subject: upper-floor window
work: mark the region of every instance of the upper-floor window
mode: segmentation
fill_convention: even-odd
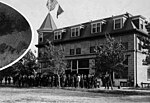
[[[142,50],[142,46],[141,43],[138,43],[138,50]]]
[[[143,29],[144,25],[143,27],[144,24],[142,19],[140,19],[140,29]]]
[[[128,65],[128,58],[130,57],[126,55],[125,57],[125,61],[124,59],[123,64]]]
[[[81,48],[76,48],[76,54],[81,54]]]
[[[139,38],[137,41],[137,50],[142,50],[142,42]]]
[[[62,31],[55,31],[54,34],[54,40],[58,40],[62,39]]]
[[[70,49],[70,55],[74,55],[74,49]]]
[[[71,37],[75,37],[80,36],[80,27],[73,27],[75,28],[71,28]]]
[[[43,42],[43,33],[40,33],[39,36],[39,42]]]
[[[41,57],[41,53],[39,51],[38,56],[40,59]]]
[[[95,53],[95,46],[91,46],[90,49],[90,53]]]
[[[143,29],[144,27],[144,20],[142,18],[138,17],[135,17],[137,18],[133,18],[132,20],[137,29]]]
[[[121,18],[116,18],[118,19],[114,19],[114,30],[119,29],[121,29],[123,26],[123,19]]]
[[[125,50],[128,50],[128,42],[122,42],[122,44]]]
[[[97,33],[103,31],[100,29],[102,29],[101,25],[102,27],[102,23],[100,22],[97,23],[92,23],[91,26],[91,33]]]

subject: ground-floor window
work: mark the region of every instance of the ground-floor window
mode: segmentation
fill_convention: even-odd
[[[150,80],[150,69],[147,69],[147,79]]]
[[[128,67],[125,67],[124,69],[119,72],[116,72],[115,75],[115,79],[127,79],[128,77]]]
[[[72,69],[77,69],[77,60],[72,60]]]
[[[78,60],[78,67],[81,68],[89,68],[89,59],[80,59],[82,60]]]
[[[67,63],[67,68],[69,69],[66,69],[71,71],[71,73],[75,74],[73,72],[81,74],[87,74],[89,73],[89,59],[75,59],[73,60],[68,60]],[[67,73],[69,72],[67,71],[66,71]],[[85,72],[86,73],[84,73],[84,72]]]
[[[71,60],[68,60],[67,63],[66,67],[69,68],[71,68]]]
[[[72,67],[72,69],[83,68],[89,68],[89,59],[77,59],[79,60],[75,59],[77,60],[68,60],[67,63],[67,68],[71,68]],[[71,65],[72,65],[73,66],[71,66]]]
[[[49,66],[49,62],[44,61],[46,62],[41,62],[41,68],[47,68]]]
[[[89,73],[89,69],[79,69],[78,72],[80,74],[84,74],[88,75]]]

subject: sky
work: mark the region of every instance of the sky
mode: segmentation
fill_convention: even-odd
[[[58,6],[52,11],[51,10],[51,14],[57,27],[58,28],[62,28],[67,26],[74,25],[90,21],[109,17],[126,13],[127,12],[131,13],[133,15],[141,15],[147,18],[148,21],[150,21],[150,0],[57,0],[60,6],[63,8],[64,12],[57,18],[56,17]],[[36,50],[37,52],[37,48],[35,46],[38,42],[38,37],[37,30],[39,29],[43,22],[45,18],[48,13],[48,10],[46,6],[47,0],[1,0],[1,2],[10,6],[17,10],[19,12],[27,19],[31,26],[33,35],[33,39],[31,48],[34,52]]]

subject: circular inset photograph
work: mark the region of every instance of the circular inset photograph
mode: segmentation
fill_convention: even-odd
[[[8,67],[8,65],[12,64],[16,62],[17,62],[18,58],[22,56],[28,49],[30,45],[32,38],[32,33],[31,28],[28,22],[23,15],[11,7],[5,4],[0,2],[0,69],[2,69],[6,67]]]

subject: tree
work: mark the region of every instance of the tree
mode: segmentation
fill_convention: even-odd
[[[21,76],[26,75],[35,75],[35,72],[38,67],[37,64],[35,55],[33,54],[31,50],[29,50],[27,54],[20,60],[15,64],[13,66],[14,71],[14,75],[18,76],[17,75],[19,76],[20,74]]]
[[[124,56],[125,49],[123,45],[122,46],[121,42],[116,42],[115,39],[110,37],[111,36],[106,36],[106,43],[102,45],[98,45],[96,49],[95,69],[96,73],[95,71],[96,74],[95,75],[97,76],[108,73],[110,76],[111,88],[112,86],[112,76],[113,72],[118,72],[122,71],[124,67],[123,62],[125,59],[125,54]]]
[[[45,55],[47,58],[49,63],[49,67],[52,73],[56,74],[58,78],[58,85],[60,88],[60,76],[65,73],[66,66],[67,64],[65,60],[65,56],[63,47],[61,45],[57,47],[52,44],[52,42],[48,41],[46,47]]]

